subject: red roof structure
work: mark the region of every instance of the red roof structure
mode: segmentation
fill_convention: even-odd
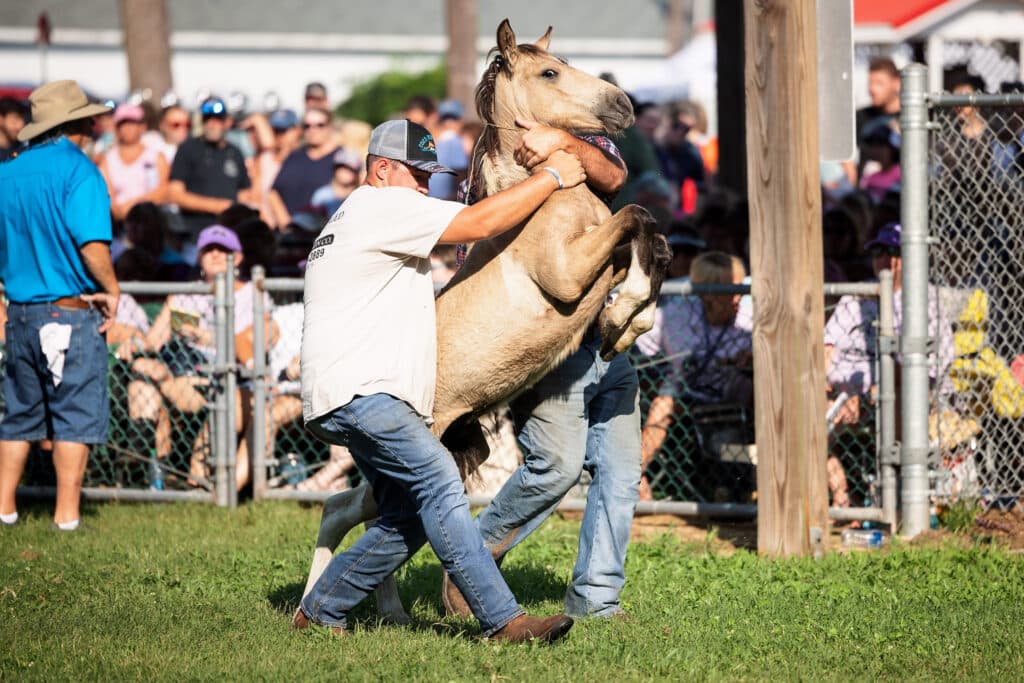
[[[882,24],[897,28],[917,19],[942,6],[948,4],[951,0],[854,0],[854,24]]]

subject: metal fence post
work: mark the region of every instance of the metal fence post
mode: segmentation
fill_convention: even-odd
[[[229,487],[234,485],[232,481],[229,485],[227,474],[227,440],[228,426],[226,422],[227,412],[227,400],[222,369],[227,353],[226,280],[226,274],[217,274],[215,282],[215,324],[216,354],[211,373],[211,381],[215,390],[213,405],[213,416],[209,421],[211,432],[210,443],[215,464],[215,485],[217,504],[225,508],[229,505]]]
[[[226,471],[228,482],[228,506],[233,509],[237,507],[237,489],[236,482],[237,452],[236,415],[237,371],[234,322],[235,318],[235,275],[234,268],[229,265],[226,271],[224,308],[225,312],[225,355],[217,358],[225,374],[224,388],[226,397],[225,423],[226,427],[224,440],[227,447],[224,456],[227,464]]]
[[[253,427],[252,452],[250,453],[253,488],[253,498],[257,501],[262,499],[266,488],[267,463],[266,458],[267,441],[266,436],[267,401],[266,384],[266,364],[267,356],[265,327],[263,321],[265,313],[264,300],[264,290],[265,272],[263,266],[255,266],[252,270],[252,281],[254,289],[253,300],[253,351],[254,355],[252,371],[253,415]]]
[[[926,97],[927,68],[919,64],[911,64],[902,71],[901,109],[902,147],[902,184],[903,190],[901,214],[902,227],[901,250],[902,259],[901,400],[902,445],[901,452],[902,534],[909,538],[929,528],[928,433],[929,395],[928,356],[929,347],[928,328],[928,132],[929,109]]]
[[[883,523],[890,525],[890,530],[894,532],[897,521],[897,481],[896,466],[900,460],[895,435],[895,398],[895,368],[894,291],[893,272],[884,269],[880,274],[879,309],[879,396],[878,444],[881,467],[881,502],[883,513]]]

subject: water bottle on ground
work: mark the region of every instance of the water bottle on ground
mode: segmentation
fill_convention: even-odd
[[[841,543],[844,547],[853,548],[880,548],[883,544],[885,540],[885,536],[881,530],[873,529],[845,529],[841,535]]]
[[[285,460],[280,469],[280,476],[288,485],[297,485],[306,479],[306,464],[303,458],[298,454],[290,451],[286,456]]]
[[[155,491],[161,491],[164,489],[163,474],[159,463],[159,459],[155,450],[150,453],[149,466],[149,489]]]

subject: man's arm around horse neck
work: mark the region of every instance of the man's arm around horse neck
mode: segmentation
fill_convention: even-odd
[[[522,223],[558,188],[558,182],[552,174],[542,171],[509,188],[482,200],[458,213],[440,237],[439,243],[449,243],[454,244],[477,241],[494,237]]]

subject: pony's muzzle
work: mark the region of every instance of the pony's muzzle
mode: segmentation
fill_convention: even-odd
[[[617,88],[607,99],[606,104],[599,116],[609,133],[614,135],[618,134],[634,124],[634,114],[632,105],[627,95]]]

